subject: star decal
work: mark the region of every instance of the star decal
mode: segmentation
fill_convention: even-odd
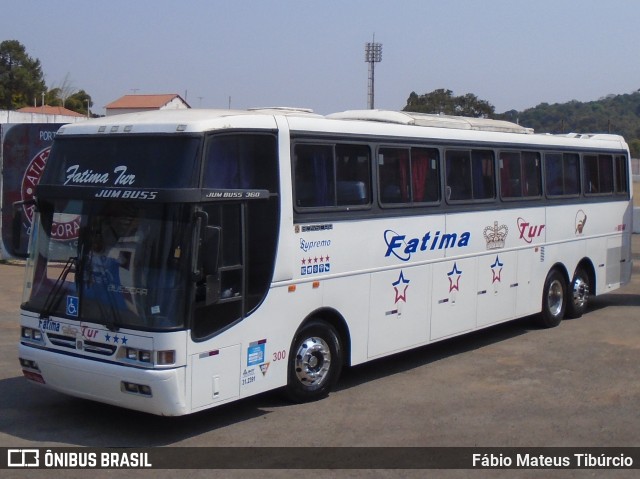
[[[449,288],[449,292],[455,290],[459,291],[459,280],[463,272],[457,268],[457,263],[455,263],[451,271],[447,273],[450,284]]]
[[[501,274],[502,268],[505,264],[501,263],[498,256],[496,256],[496,260],[495,261],[491,266],[491,268],[493,276],[492,283],[499,282],[501,282]]]
[[[410,280],[405,279],[401,270],[399,277],[397,281],[392,283],[395,291],[395,301],[396,305],[399,301],[404,301],[406,304],[406,291],[410,282]],[[402,289],[402,292],[399,290]]]

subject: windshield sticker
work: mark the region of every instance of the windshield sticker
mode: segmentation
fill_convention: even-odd
[[[397,258],[405,262],[410,260],[413,253],[437,250],[468,247],[471,233],[467,231],[462,233],[443,233],[436,231],[433,237],[431,231],[427,231],[422,238],[417,237],[415,238],[406,239],[407,237],[392,230],[386,230],[384,233],[384,239],[387,246],[385,257],[388,257],[393,254]]]
[[[66,311],[67,315],[76,317],[78,316],[79,304],[79,298],[75,296],[67,296],[66,301]]]

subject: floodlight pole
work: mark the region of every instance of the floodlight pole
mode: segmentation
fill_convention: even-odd
[[[365,45],[365,60],[369,65],[368,88],[368,109],[374,109],[374,83],[375,63],[381,62],[382,43],[375,43],[375,34],[372,42],[367,42]]]

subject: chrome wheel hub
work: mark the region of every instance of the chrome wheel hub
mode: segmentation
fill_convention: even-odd
[[[589,292],[589,287],[582,277],[577,277],[573,284],[573,300],[574,304],[578,307],[583,307],[587,303]]]
[[[561,282],[558,280],[553,280],[549,286],[549,289],[547,293],[547,303],[549,311],[553,316],[559,315],[562,309],[563,301],[563,290]]]
[[[331,352],[328,344],[322,338],[316,337],[311,337],[301,343],[296,353],[295,364],[295,370],[298,380],[306,386],[314,386],[322,384],[328,376],[331,362]]]

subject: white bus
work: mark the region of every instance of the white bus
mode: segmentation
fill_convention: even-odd
[[[34,196],[19,205],[17,221],[33,217],[21,314],[20,362],[26,378],[63,393],[159,415],[184,415],[281,387],[294,401],[316,400],[328,394],[343,368],[535,313],[543,327],[557,326],[564,316],[579,317],[586,309],[589,296],[610,292],[630,280],[632,216],[629,151],[622,137],[612,135],[539,135],[524,127],[501,121],[382,111],[349,111],[325,117],[301,110],[270,109],[250,111],[163,111],[95,119],[60,128]]]

